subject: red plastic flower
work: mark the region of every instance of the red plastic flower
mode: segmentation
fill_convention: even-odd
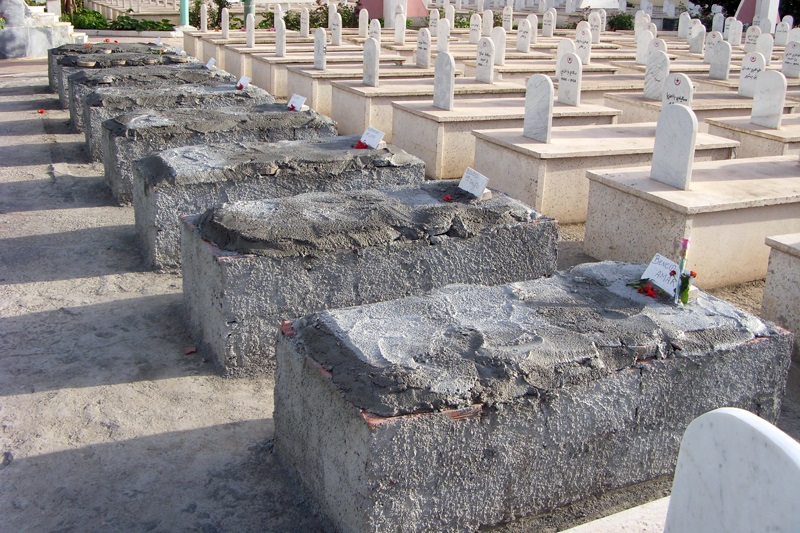
[[[361,140],[360,140],[356,143],[355,148],[358,149],[366,149],[370,147],[366,144],[366,143]]]
[[[658,295],[653,289],[652,285],[648,283],[645,288],[645,296],[656,298],[658,297]]]
[[[111,42],[110,38],[106,38],[104,41],[105,43],[109,43]]]
[[[41,114],[45,114],[46,113],[45,109],[41,108],[40,107],[37,111],[37,113]]]
[[[449,194],[443,197],[443,201],[448,202],[452,202],[452,198]]]
[[[676,275],[676,271],[675,270],[671,270],[669,275],[672,277],[674,277]]]
[[[297,110],[295,109],[297,108],[293,105],[291,105],[287,107],[291,111]]]
[[[237,86],[237,90],[243,90],[244,87],[243,84],[239,83]]]
[[[692,278],[696,278],[697,277],[697,273],[694,271],[690,271],[690,275]]]
[[[120,42],[118,40],[114,40],[114,43],[117,44]]]
[[[89,49],[90,48],[93,46],[89,43],[86,43],[85,46],[85,48]]]

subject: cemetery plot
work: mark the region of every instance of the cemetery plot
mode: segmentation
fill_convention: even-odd
[[[770,249],[769,262],[762,306],[761,316],[795,333],[795,344],[793,357],[795,361],[800,361],[800,314],[798,310],[800,306],[800,233],[769,236],[765,239],[765,243]]]

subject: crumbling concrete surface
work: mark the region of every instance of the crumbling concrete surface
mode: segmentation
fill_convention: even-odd
[[[75,87],[75,93],[91,90],[85,97],[76,98],[76,112],[80,102],[84,115],[82,122],[88,150],[93,160],[102,162],[102,123],[118,115],[144,109],[155,110],[175,108],[214,109],[225,107],[248,106],[275,103],[275,99],[263,89],[250,85],[240,90],[234,80],[216,76],[200,84],[178,85],[165,90],[163,84],[154,86],[152,82],[153,76],[150,76],[144,87],[129,85],[122,87],[99,87],[88,88],[90,84]],[[170,78],[165,74],[164,81]]]
[[[447,181],[406,189],[349,193],[309,193],[287,198],[227,204],[185,221],[182,242],[185,311],[191,330],[218,367],[226,374],[272,373],[274,369],[274,343],[281,321],[314,312],[420,294],[456,281],[495,284],[550,275],[556,266],[557,222],[538,214],[525,205],[502,194],[487,201],[468,200],[466,193],[458,194],[457,182]]]
[[[193,109],[173,109],[158,111],[145,110],[118,116],[103,123],[103,158],[106,181],[118,202],[123,204],[131,202],[132,197],[133,162],[154,152],[188,145],[223,142],[270,142],[284,140],[304,140],[331,137],[337,134],[335,121],[311,110],[301,111],[288,111],[285,104],[264,104],[246,107],[231,107],[199,112]]]
[[[696,416],[720,406],[739,406],[773,422],[778,415],[790,361],[792,335],[705,293],[686,308],[655,301],[624,284],[640,276],[645,266],[606,262],[578,266],[550,278],[495,287],[450,286],[426,296],[320,313],[285,324],[278,343],[275,398],[276,450],[295,468],[320,507],[342,531],[468,531],[557,508],[590,495],[672,474],[683,432]]]
[[[104,53],[112,54],[121,53],[149,53],[155,50],[163,50],[164,48],[154,43],[128,43],[103,42],[99,43],[75,43],[65,44],[48,50],[48,83],[49,89],[53,92],[58,91],[58,80],[57,76],[58,68],[58,60],[61,56],[70,55],[80,55]]]
[[[355,149],[359,136],[346,136],[307,141],[281,141],[274,143],[229,143],[194,145],[164,151],[139,160],[134,168],[133,201],[137,232],[148,264],[156,270],[170,270],[180,266],[180,216],[201,213],[210,207],[226,202],[284,197],[312,191],[338,192],[415,185],[424,181],[424,162],[391,145],[378,149]]]

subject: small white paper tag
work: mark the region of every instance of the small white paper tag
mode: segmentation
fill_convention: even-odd
[[[385,134],[385,133],[372,127],[368,127],[362,135],[360,140],[371,148],[377,148],[379,144],[382,140]]]
[[[176,54],[180,56],[185,55],[185,52],[183,47],[180,47],[176,52]]]
[[[237,90],[242,90],[246,89],[249,84],[251,80],[252,79],[246,76],[242,76],[237,83]]]
[[[306,97],[297,94],[293,94],[289,100],[287,104],[287,108],[292,110],[299,111],[301,110],[306,100]]]
[[[483,195],[489,180],[487,177],[481,174],[470,167],[467,167],[459,184],[458,187],[477,198],[481,198]]]
[[[162,37],[158,37],[156,43],[157,46],[161,46],[162,43],[161,38]]]
[[[669,295],[674,295],[679,285],[679,280],[678,273],[679,267],[677,263],[665,257],[660,254],[656,254],[642,275],[640,279],[650,279],[657,286]],[[669,274],[674,271],[676,274],[674,277]]]
[[[210,58],[208,62],[205,66],[205,68],[210,70],[211,69],[214,67],[216,61],[214,57]]]

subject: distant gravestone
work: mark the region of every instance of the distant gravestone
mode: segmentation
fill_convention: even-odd
[[[774,40],[772,36],[768,33],[763,33],[756,39],[755,51],[759,53],[764,57],[766,66],[769,66],[771,63],[772,54],[774,45]]]
[[[363,60],[363,85],[374,87],[379,87],[379,65],[380,45],[374,38],[369,38],[365,41],[363,51],[364,55]]]
[[[310,35],[310,23],[309,12],[306,7],[301,7],[300,14],[300,37],[304,38],[308,38]],[[363,9],[359,14],[359,18],[365,12]],[[364,36],[366,36],[366,26],[365,31]]]
[[[691,107],[693,94],[693,87],[690,79],[685,73],[673,73],[668,76],[665,83],[664,92],[662,99],[662,108],[669,105],[678,104],[685,105]]]
[[[327,38],[325,29],[320,27],[315,30],[314,39],[314,69],[324,71],[326,68],[326,42]]]
[[[702,54],[705,42],[706,32],[706,28],[702,25],[693,25],[690,32],[689,43],[689,48],[691,53]]]
[[[538,16],[535,14],[529,14],[526,18],[530,25],[531,29],[531,44],[535,44],[537,40],[538,28]]]
[[[766,70],[759,75],[756,82],[751,115],[751,123],[773,129],[780,129],[787,86],[787,80],[782,73],[771,70]]]
[[[401,14],[397,14],[395,17],[394,40],[394,44],[399,45],[405,45],[406,27],[406,19],[405,15]]]
[[[482,21],[483,24],[482,29],[482,36],[491,36],[491,31],[493,27],[494,19],[493,12],[490,10],[486,10],[483,12]]]
[[[756,51],[756,43],[758,38],[761,34],[761,30],[756,26],[750,26],[747,30],[745,35],[744,48],[745,53],[751,53]]]
[[[618,10],[624,14],[627,10],[627,0],[618,0]]]
[[[597,11],[600,17],[600,28],[601,32],[605,32],[607,29],[607,13],[605,9],[601,9]]]
[[[372,19],[370,22],[368,32],[368,37],[376,40],[381,44],[382,30],[380,20],[376,19]]]
[[[228,8],[222,8],[221,13],[221,39],[229,39],[230,23],[230,16]]]
[[[781,22],[776,25],[774,40],[774,44],[777,46],[785,46],[788,41],[788,34],[790,29],[787,23]]]
[[[717,43],[721,42],[723,38],[721,33],[717,31],[713,31],[708,33],[706,37],[703,49],[703,62],[706,64],[710,64],[711,58],[711,52]]]
[[[657,26],[653,23],[651,22],[647,24],[647,30],[651,32],[655,38],[658,34]]]
[[[698,123],[696,116],[690,108],[683,105],[670,105],[663,107],[658,119],[656,130],[655,141],[650,178],[681,190],[688,190],[690,186]]]
[[[200,11],[199,15],[200,21],[200,32],[208,32],[208,7],[204,2],[200,6]]]
[[[728,80],[730,75],[732,47],[729,42],[721,41],[716,44],[710,52],[709,73],[709,78],[720,80]]]
[[[246,16],[245,20],[246,38],[246,48],[255,48],[255,16],[251,13]]]
[[[665,0],[662,8],[664,13],[667,18],[675,18],[676,9],[675,4],[668,0]]]
[[[600,14],[596,12],[590,13],[588,21],[590,29],[591,41],[592,44],[596,44],[600,43],[601,28],[602,24]]]
[[[742,531],[762,532],[771,531],[796,531],[800,520],[800,508],[796,500],[796,489],[800,482],[800,444],[768,422],[749,412],[735,408],[721,408],[702,415],[690,423],[682,439],[663,533]]]
[[[732,23],[735,19],[734,17],[727,17],[724,24],[723,29],[723,39],[727,41],[728,40],[730,27]]]
[[[417,68],[430,68],[431,64],[431,37],[430,32],[426,27],[419,30],[417,37],[416,64]]]
[[[449,4],[445,10],[445,16],[446,20],[448,20],[450,24],[450,27],[453,28],[455,24],[455,10],[454,6],[450,5]]]
[[[370,24],[368,11],[366,9],[362,9],[359,13],[359,26],[358,26],[360,38],[368,38],[369,24]]]
[[[331,35],[331,46],[341,46],[342,42],[342,19],[341,14],[337,12],[333,14],[331,21],[330,27]]]
[[[661,101],[664,93],[666,81],[669,74],[670,65],[669,58],[665,52],[658,50],[651,50],[648,59],[645,74],[643,98],[650,100]]]
[[[334,15],[337,14],[337,7],[335,3],[327,3],[327,27],[329,31],[332,30],[332,26],[334,21]]]
[[[678,38],[688,39],[689,35],[689,31],[691,27],[691,18],[688,13],[684,12],[679,16],[678,31]]]
[[[568,53],[563,56],[558,64],[558,87],[557,98],[559,103],[572,106],[579,106],[580,102],[582,78],[582,65],[580,57],[576,54],[572,53]]]
[[[453,110],[455,78],[455,62],[453,56],[447,52],[441,52],[437,54],[435,65],[433,106],[445,110],[449,111]]]
[[[432,36],[437,36],[437,32],[440,18],[438,10],[433,9],[429,13],[429,30]]]
[[[561,39],[557,45],[556,60],[556,64],[559,64],[563,56],[567,53],[576,53],[575,45],[573,41],[569,39]]]
[[[787,24],[791,30],[794,26],[794,20],[792,15],[785,15],[782,20],[783,23]]]
[[[760,53],[755,52],[746,54],[743,58],[740,73],[738,95],[753,98],[755,91],[755,85],[759,76],[765,70],[765,61],[763,57]]]
[[[796,41],[800,42],[800,28],[793,28],[789,31],[788,38],[788,42],[795,41]]]
[[[663,39],[657,38],[653,38],[650,43],[650,49],[647,55],[654,50],[661,51],[668,54],[668,48],[666,43]]]
[[[580,59],[582,64],[590,64],[591,55],[592,39],[591,34],[586,27],[579,24],[579,28],[576,29],[575,40],[575,53]]]
[[[576,0],[566,0],[564,12],[569,15],[575,13],[575,10]]]
[[[712,31],[722,33],[724,30],[725,18],[722,13],[718,13],[713,16],[712,23]]]
[[[551,11],[547,11],[543,16],[542,33],[543,37],[552,38],[555,24],[555,19]]]
[[[733,20],[731,24],[729,31],[728,37],[728,41],[733,47],[737,47],[741,46],[742,42],[743,23],[737,20]]]
[[[513,10],[510,6],[505,6],[502,11],[502,26],[507,32],[512,30],[513,22]]]
[[[516,51],[524,53],[530,52],[531,40],[531,30],[530,23],[526,18],[520,21],[517,32],[516,47]]]
[[[639,65],[646,65],[651,42],[654,38],[653,34],[649,30],[645,30],[636,36],[636,54],[635,63]]]
[[[470,20],[470,27],[469,40],[470,44],[477,44],[482,36],[482,20],[479,14],[476,13],[471,15]]]
[[[634,22],[634,34],[636,35],[649,28],[647,28],[650,22],[650,19],[644,11],[640,10],[636,12]]]
[[[782,73],[788,78],[800,78],[800,42],[796,41],[791,41],[786,44],[782,66]]]
[[[552,81],[549,77],[541,74],[535,74],[530,76],[526,84],[525,109],[523,124],[523,137],[549,144],[551,135],[554,98],[554,89]]]
[[[479,13],[483,13],[485,9],[484,2],[484,0],[476,0],[476,12]]]
[[[491,36],[491,40],[493,41],[495,50],[494,63],[497,66],[501,66],[505,65],[506,45],[506,31],[501,27],[496,27],[492,29]]]
[[[490,84],[494,82],[495,47],[494,41],[488,38],[481,38],[477,46],[476,66],[475,77],[476,81]]]
[[[758,26],[762,33],[762,34],[769,33],[771,34],[773,30],[773,22],[768,18],[762,18],[759,22]]]
[[[437,52],[449,52],[450,30],[450,22],[446,19],[440,19],[438,24],[437,31]]]
[[[283,18],[277,18],[274,20],[275,32],[275,53],[276,57],[284,57],[286,54],[286,30],[285,23]]]

